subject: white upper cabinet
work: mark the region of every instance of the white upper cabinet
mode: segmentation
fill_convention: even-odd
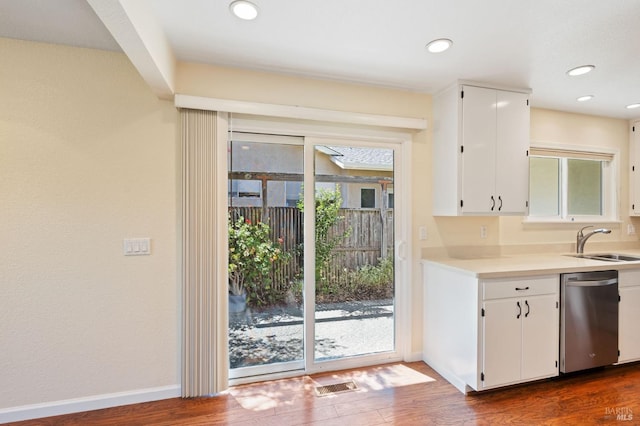
[[[631,122],[630,133],[630,164],[631,170],[630,175],[630,216],[640,216],[640,121]]]
[[[465,84],[458,84],[434,97],[433,190],[433,214],[437,216],[474,215],[526,215],[528,210],[528,186],[529,168],[528,157],[530,118],[528,90],[504,90]]]
[[[498,213],[528,215],[529,183],[529,159],[528,155],[530,143],[530,118],[529,95],[521,93],[505,91],[496,91],[497,98],[496,105],[497,120],[496,155],[496,194],[501,200],[501,209]]]

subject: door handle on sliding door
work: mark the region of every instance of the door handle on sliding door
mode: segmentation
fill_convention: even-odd
[[[396,255],[398,259],[403,261],[406,260],[406,242],[404,241],[396,241]]]

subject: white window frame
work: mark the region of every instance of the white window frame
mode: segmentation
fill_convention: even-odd
[[[536,143],[531,143],[530,157],[560,158],[560,170],[561,181],[560,186],[561,202],[559,215],[549,216],[526,216],[524,223],[548,223],[571,224],[577,223],[596,224],[619,223],[620,199],[619,184],[620,180],[619,161],[619,150],[614,148],[577,146],[573,145],[563,145]],[[602,199],[603,211],[602,215],[568,215],[568,201],[567,159],[588,159],[605,161],[602,168]]]

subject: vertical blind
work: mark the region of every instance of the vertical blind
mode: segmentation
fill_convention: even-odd
[[[228,381],[227,312],[227,285],[225,280],[227,259],[225,233],[221,232],[227,225],[225,205],[227,196],[216,189],[226,187],[226,168],[216,166],[226,160],[226,145],[227,125],[226,114],[209,111],[181,109],[182,207],[182,305],[183,315],[182,338],[182,397],[196,397],[216,394],[226,389]]]

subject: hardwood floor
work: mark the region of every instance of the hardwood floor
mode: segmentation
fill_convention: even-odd
[[[350,426],[395,424],[401,425],[550,425],[640,424],[640,363],[605,368],[504,389],[464,396],[423,362],[401,363],[239,386],[218,397],[183,400],[179,398],[22,422],[13,425],[233,425],[284,426],[302,424]],[[352,380],[359,386],[356,390],[319,397],[314,390],[318,386],[338,383]]]

